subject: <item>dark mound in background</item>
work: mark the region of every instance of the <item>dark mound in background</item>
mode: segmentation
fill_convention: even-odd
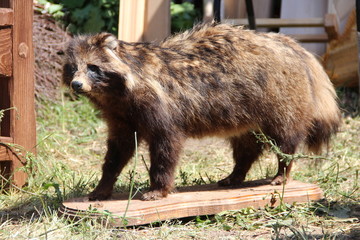
[[[33,34],[33,39],[35,59],[35,92],[36,98],[43,98],[51,100],[56,100],[60,98],[60,92],[62,69],[62,52],[64,45],[71,37],[52,17],[37,10],[34,11]]]

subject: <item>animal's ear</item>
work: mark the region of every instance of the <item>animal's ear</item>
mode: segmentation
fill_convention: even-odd
[[[104,37],[103,44],[104,46],[112,50],[114,50],[118,47],[119,43],[118,39],[113,35],[111,34],[106,34],[108,35]]]
[[[102,33],[95,35],[91,38],[90,39],[91,43],[100,47],[106,47],[113,51],[114,50],[118,47],[119,43],[118,39],[113,34],[107,33]]]

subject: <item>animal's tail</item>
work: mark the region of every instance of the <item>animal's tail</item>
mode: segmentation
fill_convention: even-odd
[[[323,145],[328,145],[330,140],[331,136],[337,132],[340,126],[341,122],[341,113],[337,103],[337,97],[333,86],[330,80],[320,64],[315,58],[312,58],[313,63],[309,64],[309,68],[312,82],[314,103],[316,107],[314,118],[312,122],[312,126],[309,131],[306,141],[309,150],[317,154],[321,152]]]
[[[314,119],[312,128],[310,130],[306,140],[306,143],[309,151],[313,152],[317,154],[320,154],[323,148],[323,146],[328,146],[331,136],[337,132],[340,124],[340,122],[335,119],[330,120],[328,119],[323,119],[321,120],[315,120]]]

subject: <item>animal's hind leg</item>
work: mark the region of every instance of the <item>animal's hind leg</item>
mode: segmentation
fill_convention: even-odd
[[[241,136],[230,138],[231,145],[233,149],[233,156],[235,163],[233,171],[229,176],[222,180],[217,183],[221,186],[225,186],[238,185],[242,183],[245,179],[247,173],[250,169],[252,165],[262,152],[263,148],[263,144],[258,142],[255,136],[251,131]]]
[[[285,162],[286,161],[281,161],[281,156],[278,155],[278,171],[277,173],[271,182],[272,185],[279,185],[283,184],[286,180],[290,179],[290,172],[293,164],[293,160],[289,163]],[[286,141],[282,141],[279,145],[281,151],[286,154],[294,154],[296,151],[297,146],[299,141],[293,141],[290,140]]]
[[[285,180],[289,180],[290,178],[290,173],[293,163],[293,161],[287,164],[285,161],[280,161],[279,155],[278,157],[278,171],[277,173],[271,182],[271,185],[279,185],[283,184]]]

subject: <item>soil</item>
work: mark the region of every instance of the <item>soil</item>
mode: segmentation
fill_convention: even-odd
[[[33,34],[33,38],[35,61],[35,94],[37,98],[42,98],[52,100],[56,100],[60,98],[60,91],[62,71],[62,60],[63,48],[66,42],[70,39],[70,35],[50,16],[37,11],[34,12]]]

